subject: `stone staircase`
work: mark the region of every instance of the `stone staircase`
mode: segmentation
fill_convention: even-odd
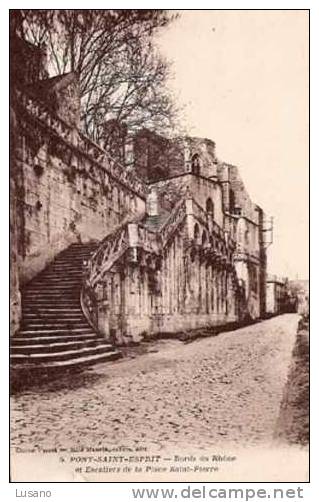
[[[95,249],[96,244],[73,244],[58,255],[52,263],[29,283],[22,292],[22,319],[20,331],[11,340],[10,353],[11,369],[16,370],[53,371],[92,365],[98,363],[118,359],[122,354],[102,337],[96,334],[87,321],[81,309],[80,298],[82,283],[82,276],[83,260],[87,260]]]

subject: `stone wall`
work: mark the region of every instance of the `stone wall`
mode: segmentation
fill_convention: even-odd
[[[145,180],[155,181],[159,179],[166,178],[169,174],[169,165],[171,150],[171,145],[169,140],[146,129],[143,129],[135,134],[133,140],[133,144],[134,166],[137,173]]]
[[[149,186],[156,188],[160,205],[170,212],[179,200],[187,194],[193,195],[200,206],[205,210],[206,210],[207,199],[211,199],[213,206],[214,218],[218,225],[223,228],[224,226],[224,220],[222,194],[222,189],[219,183],[207,178],[185,173],[185,174],[153,183]]]
[[[19,240],[17,219],[18,187],[19,178],[14,154],[16,147],[16,143],[18,139],[17,134],[17,118],[13,108],[10,108],[10,334],[14,334],[18,330],[21,316],[21,299],[19,279],[18,268],[18,244]]]
[[[267,294],[266,290],[267,272],[267,248],[265,244],[265,215],[264,211],[258,206],[256,206],[258,211],[259,221],[259,225],[258,229],[259,235],[259,273],[260,295],[259,299],[260,307],[260,317],[264,317],[266,314],[266,298]]]
[[[260,281],[260,253],[259,230],[258,224],[256,224],[243,216],[237,218],[237,235],[236,239],[237,245],[236,249],[235,262],[237,274],[242,283],[245,288],[245,292],[247,305],[247,314],[252,318],[258,318],[260,315],[260,290],[261,286]]]
[[[180,175],[184,173],[194,173],[208,178],[217,176],[217,160],[215,154],[215,143],[207,139],[188,137],[172,138],[170,139],[145,129],[143,129],[134,135],[133,140],[133,145],[134,165],[137,173],[142,177],[152,182]]]
[[[145,203],[140,185],[136,185],[124,180],[125,173],[121,174],[122,166],[111,166],[105,153],[79,135],[77,131],[55,117],[36,103],[32,109],[32,100],[29,100],[29,110],[17,102],[16,106],[19,128],[18,141],[14,154],[19,180],[17,214],[18,233],[19,275],[22,284],[30,279],[50,262],[58,252],[73,242],[79,241],[100,240],[124,219],[130,215],[144,213]],[[104,165],[95,159],[99,155],[104,158]],[[119,181],[122,175],[123,182]],[[56,132],[58,127],[60,134]]]
[[[237,243],[237,247],[235,257],[235,262],[237,274],[245,291],[246,305],[246,315],[252,318],[257,318],[265,314],[266,280],[266,250],[264,247],[262,230],[264,222],[264,213],[251,199],[247,191],[240,175],[237,167],[226,163],[219,163],[217,169],[217,175],[222,187],[224,205],[224,209],[227,215],[226,219],[236,235],[235,239]]]

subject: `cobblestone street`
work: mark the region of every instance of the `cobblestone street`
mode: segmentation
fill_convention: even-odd
[[[244,328],[186,344],[175,340],[160,341],[147,345],[147,352],[143,354],[131,354],[119,361],[99,365],[83,373],[64,378],[13,396],[11,403],[11,447],[40,448],[111,445],[132,445],[143,444],[158,448],[169,445],[202,446],[231,444],[236,445],[252,445],[271,444],[275,429],[296,335],[298,316],[294,314],[287,314]]]

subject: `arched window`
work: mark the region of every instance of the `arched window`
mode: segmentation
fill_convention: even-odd
[[[198,175],[200,174],[200,159],[198,154],[194,154],[192,157],[191,165],[192,167],[192,173]]]
[[[202,245],[205,246],[207,239],[207,235],[205,231],[203,231],[202,236]]]
[[[214,205],[211,199],[212,198],[208,198],[206,202],[206,210],[207,214],[213,218],[214,218]]]

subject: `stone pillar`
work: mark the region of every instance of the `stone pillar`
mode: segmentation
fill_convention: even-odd
[[[201,272],[202,292],[201,312],[206,315],[206,287],[207,283],[206,278],[206,266],[205,259],[206,258],[202,257],[201,266]],[[204,249],[201,250],[204,252]]]
[[[201,262],[201,258],[199,254],[197,255],[198,279],[198,297],[197,312],[199,313],[201,312],[202,300],[202,281],[201,266],[202,266]]]
[[[211,263],[211,313],[214,313],[215,310],[214,305],[215,298],[214,289],[214,265],[215,264]]]
[[[220,314],[221,297],[220,284],[220,272],[219,268],[217,268],[216,273],[216,291],[217,309],[217,313]]]
[[[224,312],[227,317],[228,311],[228,295],[227,278],[227,270],[224,270],[223,278],[224,282]]]
[[[137,247],[139,243],[138,226],[136,223],[129,223],[128,226],[128,235],[129,247],[130,247],[132,251],[131,255],[131,259],[134,263],[138,261],[137,251]]]
[[[187,235],[187,239],[190,241],[194,239],[194,228],[195,222],[193,214],[193,201],[190,197],[185,200],[186,208],[186,221]]]
[[[206,310],[207,314],[210,314],[211,312],[211,267],[210,263],[208,263],[206,269]]]
[[[155,187],[151,187],[150,193],[147,195],[146,206],[146,212],[149,217],[154,217],[154,218],[158,217],[158,197],[157,192]]]
[[[169,295],[169,313],[172,314],[173,312],[173,278],[171,274],[172,274],[173,268],[173,253],[172,246],[170,246],[169,251],[169,260],[168,275],[170,279],[169,281],[168,279]]]

